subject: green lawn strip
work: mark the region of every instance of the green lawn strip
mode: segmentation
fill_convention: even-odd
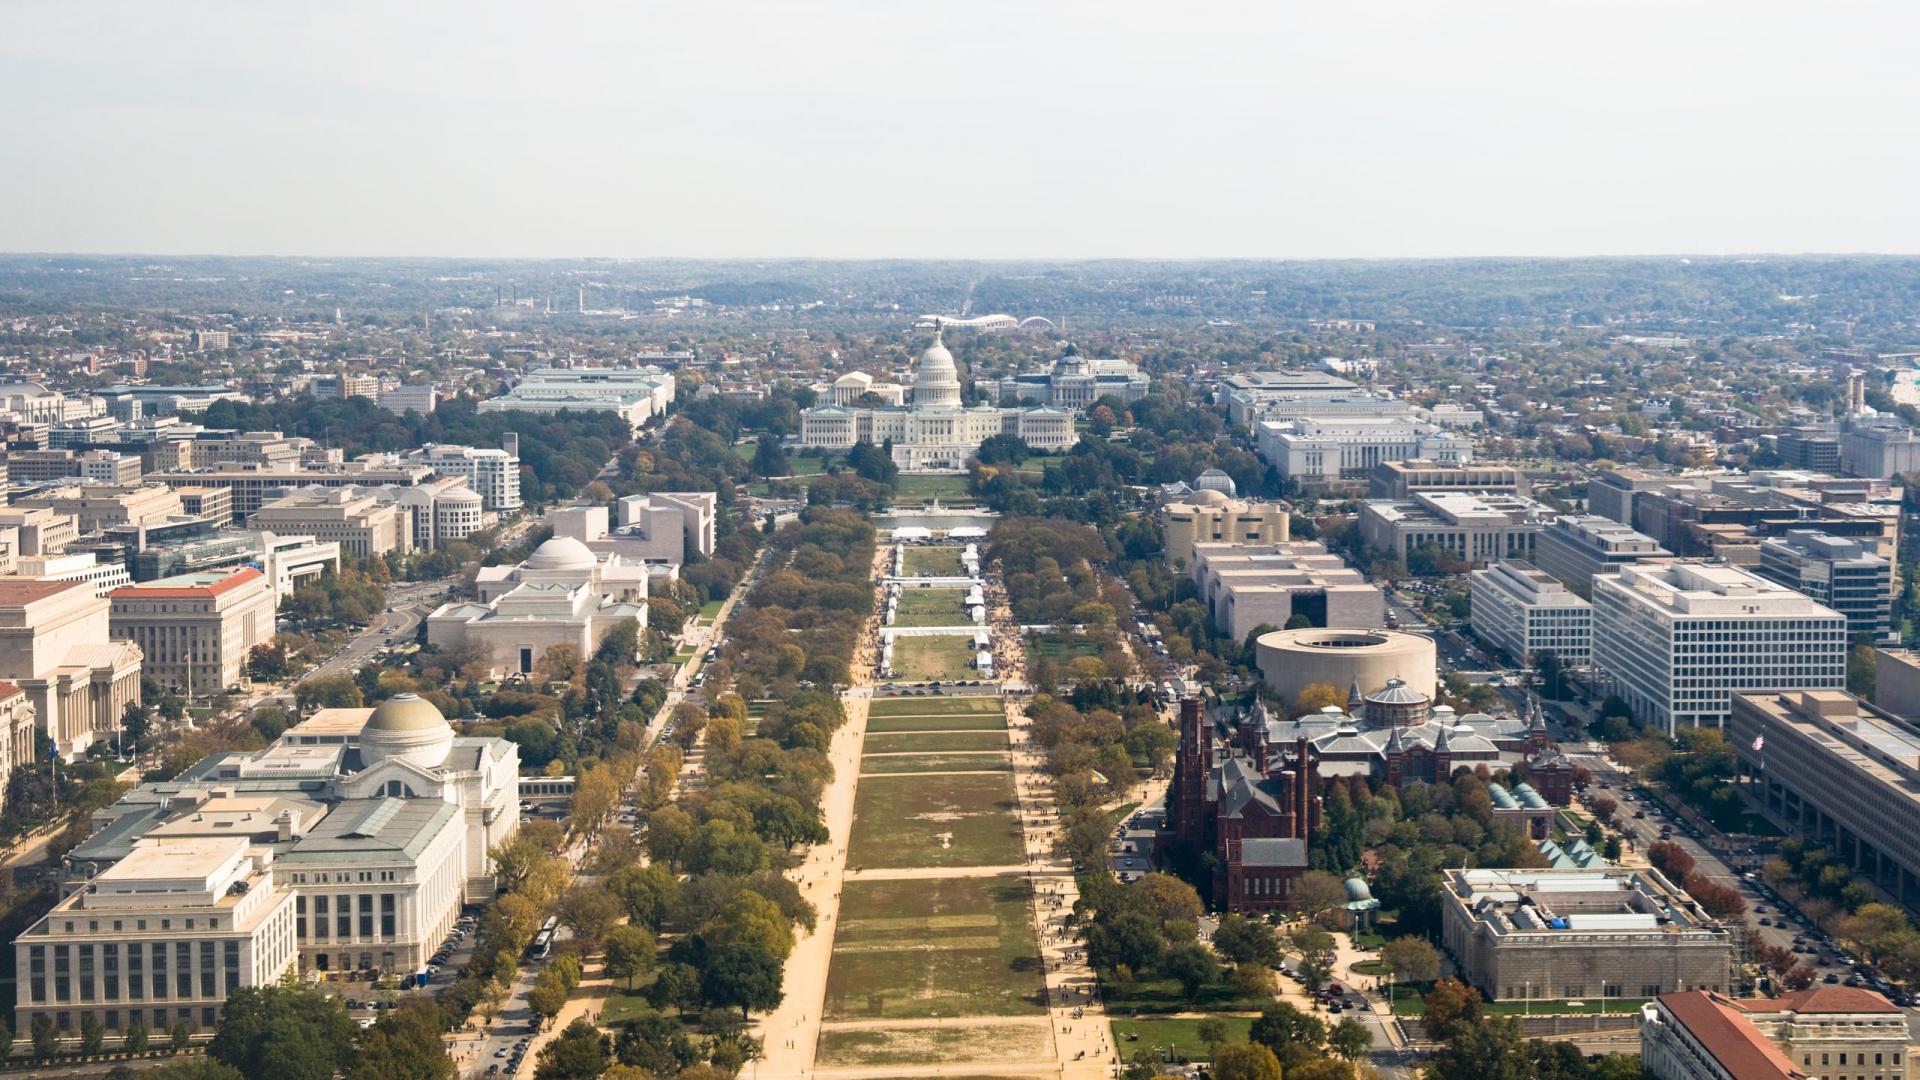
[[[658,1013],[648,1002],[642,992],[629,993],[617,988],[606,999],[597,1021],[602,1027],[613,1028],[625,1023]]]
[[[1111,1024],[1115,1048],[1123,1061],[1131,1059],[1135,1051],[1170,1047],[1169,1057],[1206,1060],[1209,1052],[1206,1042],[1199,1037],[1198,1028],[1205,1018],[1190,1018],[1134,1020],[1112,1019]],[[1212,1018],[1221,1020],[1226,1026],[1229,1042],[1246,1042],[1253,1017],[1223,1015]]]
[[[1383,977],[1390,973],[1392,967],[1382,960],[1365,960],[1356,962],[1351,965],[1351,970],[1357,974],[1379,977]]]
[[[1012,771],[1011,757],[1004,753],[970,753],[966,754],[939,754],[863,757],[860,765],[861,775],[926,773],[933,772],[983,772]]]
[[[996,750],[1006,750],[1010,746],[1007,737],[995,731],[923,732],[896,734],[869,734],[863,745],[863,754],[870,755],[885,753]]]
[[[699,615],[702,620],[709,622],[713,621],[725,604],[724,599],[709,601],[703,604],[699,611]]]
[[[997,695],[976,695],[956,696],[927,695],[895,698],[880,697],[873,700],[869,708],[869,716],[909,715],[926,716],[960,713],[975,713],[1003,715],[1001,700]]]
[[[1042,655],[1059,665],[1080,656],[1099,657],[1099,650],[1087,637],[1076,635],[1069,637],[1057,634],[1030,635],[1023,640],[1027,659],[1030,664]]]
[[[849,855],[849,868],[1003,866],[1024,864],[1025,853],[1011,773],[985,775],[940,777],[937,781],[911,775],[867,777],[859,783]]]
[[[897,478],[894,490],[895,502],[923,502],[936,497],[946,503],[972,502],[967,487],[967,477],[963,475],[931,474],[903,474]]]
[[[988,877],[845,882],[830,967],[823,1020],[917,1019],[956,1016],[1019,1016],[1044,1014],[1042,970],[1030,919],[1030,886],[1020,878]]]
[[[972,625],[972,619],[963,604],[967,592],[957,588],[920,588],[908,587],[902,590],[896,610],[895,627],[962,626]]]
[[[905,681],[945,681],[975,677],[971,662],[976,653],[971,639],[960,635],[901,637],[894,641],[893,667],[895,679]]]
[[[818,1063],[825,1066],[860,1067],[895,1065],[926,1065],[954,1062],[1006,1063],[1035,1061],[1052,1056],[1046,1025],[1024,1024],[878,1029],[825,1030],[821,1033],[816,1055]]]
[[[1249,1012],[1258,1010],[1262,1002],[1238,995],[1228,983],[1222,981],[1203,986],[1194,1001],[1187,1000],[1179,983],[1172,979],[1154,979],[1142,978],[1137,980],[1128,995],[1120,995],[1108,987],[1105,992],[1107,1014],[1111,1016],[1189,1012]]]
[[[957,547],[909,547],[904,550],[903,565],[904,575],[910,577],[924,575],[936,577],[960,577],[965,575],[965,568],[961,556],[962,549]]]
[[[870,736],[877,733],[919,733],[961,731],[1004,731],[1007,725],[1003,714],[960,714],[940,716],[870,716],[866,730]]]

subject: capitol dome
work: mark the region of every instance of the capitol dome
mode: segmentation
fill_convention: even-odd
[[[914,406],[958,406],[961,402],[961,386],[954,357],[944,345],[940,331],[936,328],[933,341],[921,355],[916,365],[913,383],[912,400]]]
[[[597,558],[581,541],[568,537],[554,537],[540,544],[524,563],[524,568],[531,570],[589,570],[597,564]]]
[[[438,708],[414,693],[400,693],[386,700],[374,709],[360,735],[362,761],[367,767],[392,758],[402,758],[424,768],[435,768],[444,763],[451,749],[454,732]]]

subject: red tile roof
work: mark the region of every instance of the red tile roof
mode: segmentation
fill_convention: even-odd
[[[1822,986],[1787,993],[1772,999],[1740,999],[1733,1002],[1735,1006],[1749,1012],[1778,1012],[1789,1011],[1802,1014],[1838,1013],[1873,1013],[1896,1014],[1901,1011],[1883,996],[1875,992],[1859,988],[1839,986]]]
[[[1796,1068],[1788,1058],[1741,1015],[1736,1004],[1717,994],[1699,991],[1660,995],[1658,1001],[1692,1037],[1732,1075],[1743,1080],[1803,1080],[1808,1075]]]
[[[0,680],[0,701],[12,698],[14,696],[23,692],[21,688],[14,684],[4,680]]]
[[[0,578],[0,605],[25,605],[77,587],[83,587],[88,584],[81,580],[59,581],[48,581],[20,578]]]
[[[248,566],[219,580],[205,585],[183,586],[168,586],[156,584],[138,584],[119,587],[109,593],[109,599],[128,599],[139,600],[162,599],[204,599],[222,594],[251,580],[264,578],[263,573]]]

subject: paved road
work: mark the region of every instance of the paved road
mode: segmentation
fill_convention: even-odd
[[[347,672],[364,665],[390,638],[396,643],[404,643],[414,635],[419,624],[439,603],[452,587],[451,578],[421,583],[409,583],[391,588],[388,592],[388,608],[375,617],[375,621],[331,657],[294,680],[294,686],[309,679]]]

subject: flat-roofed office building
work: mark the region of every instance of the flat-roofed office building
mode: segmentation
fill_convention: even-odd
[[[1653,558],[1671,557],[1673,553],[1662,547],[1657,541],[1625,525],[1597,515],[1560,516],[1543,528],[1535,541],[1534,566],[1566,584],[1577,596],[1591,599],[1593,578],[1618,566]]]
[[[1836,689],[1733,695],[1727,735],[1736,755],[1736,783],[1748,798],[1812,843],[1824,845],[1859,877],[1879,884],[1903,900],[1920,894],[1920,829],[1920,735],[1889,713]]]
[[[1637,719],[1669,733],[1682,726],[1723,726],[1733,693],[1794,689],[1838,689],[1844,686],[1848,644],[1846,618],[1801,594],[1736,567],[1723,564],[1678,560],[1620,567],[1614,574],[1593,579],[1593,663],[1613,679],[1615,690],[1630,705]]]
[[[1566,664],[1585,664],[1591,655],[1592,605],[1568,589],[1561,581],[1521,560],[1501,562],[1470,574],[1472,630],[1482,641],[1502,650],[1517,663],[1530,666],[1539,654],[1549,651]]]

